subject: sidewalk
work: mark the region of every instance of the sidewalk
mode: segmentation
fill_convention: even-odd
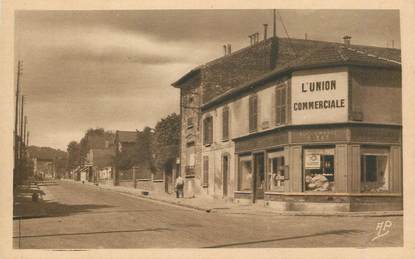
[[[395,216],[402,216],[404,211],[380,211],[358,212],[335,212],[329,211],[325,212],[307,211],[280,211],[269,207],[265,207],[262,203],[255,204],[243,205],[224,200],[207,197],[183,198],[177,199],[174,194],[161,193],[138,189],[120,186],[104,185],[97,185],[85,182],[87,184],[99,188],[118,192],[134,196],[140,198],[153,200],[159,202],[171,204],[184,207],[212,213],[235,214],[266,216],[331,216],[354,217],[372,217]],[[79,184],[83,183],[70,180],[64,180]]]

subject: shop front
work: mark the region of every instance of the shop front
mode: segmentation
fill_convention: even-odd
[[[290,126],[251,136],[235,139],[235,152],[237,156],[237,184],[235,194],[235,201],[239,203],[254,203],[261,201],[268,206],[283,210],[348,211],[371,210],[402,210],[401,128],[397,126],[355,125],[349,124],[343,124],[302,127]],[[356,134],[356,129],[360,132],[382,132],[382,134]]]

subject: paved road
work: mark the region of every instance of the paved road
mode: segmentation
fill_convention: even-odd
[[[59,181],[59,185],[47,187],[55,200],[47,206],[48,217],[41,218],[25,219],[20,222],[21,237],[18,239],[18,220],[14,220],[14,246],[24,248],[70,249],[105,248],[187,248],[218,247],[222,248],[241,247],[356,247],[379,246],[401,246],[403,241],[402,232],[402,217],[329,217],[258,215],[219,213],[208,213],[150,201],[91,186]],[[392,226],[390,233],[371,242],[376,235],[377,223],[390,219]]]

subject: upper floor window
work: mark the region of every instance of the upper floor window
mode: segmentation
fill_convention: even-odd
[[[288,100],[287,91],[287,87],[288,86],[285,85],[278,87],[276,89],[276,115],[276,125],[279,125],[286,124],[287,118],[287,98]]]
[[[211,116],[207,117],[206,117],[203,122],[203,144],[205,145],[209,145],[213,143],[213,120]]]
[[[222,132],[222,140],[228,140],[229,138],[229,119],[230,121],[229,112],[229,107],[225,106],[223,109],[222,118],[222,127],[223,125]]]
[[[251,95],[249,98],[249,132],[253,132],[257,131],[258,117],[258,103],[257,96],[255,95]]]

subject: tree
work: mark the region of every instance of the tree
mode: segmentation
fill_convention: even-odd
[[[174,163],[176,159],[179,155],[180,139],[180,115],[173,113],[162,119],[156,124],[155,130],[153,147],[153,151],[155,155],[155,165],[158,170],[163,170],[165,166]]]
[[[67,169],[70,170],[74,169],[75,168],[80,165],[81,161],[80,156],[80,144],[75,141],[72,141],[68,144],[67,149],[68,156],[67,165]]]

